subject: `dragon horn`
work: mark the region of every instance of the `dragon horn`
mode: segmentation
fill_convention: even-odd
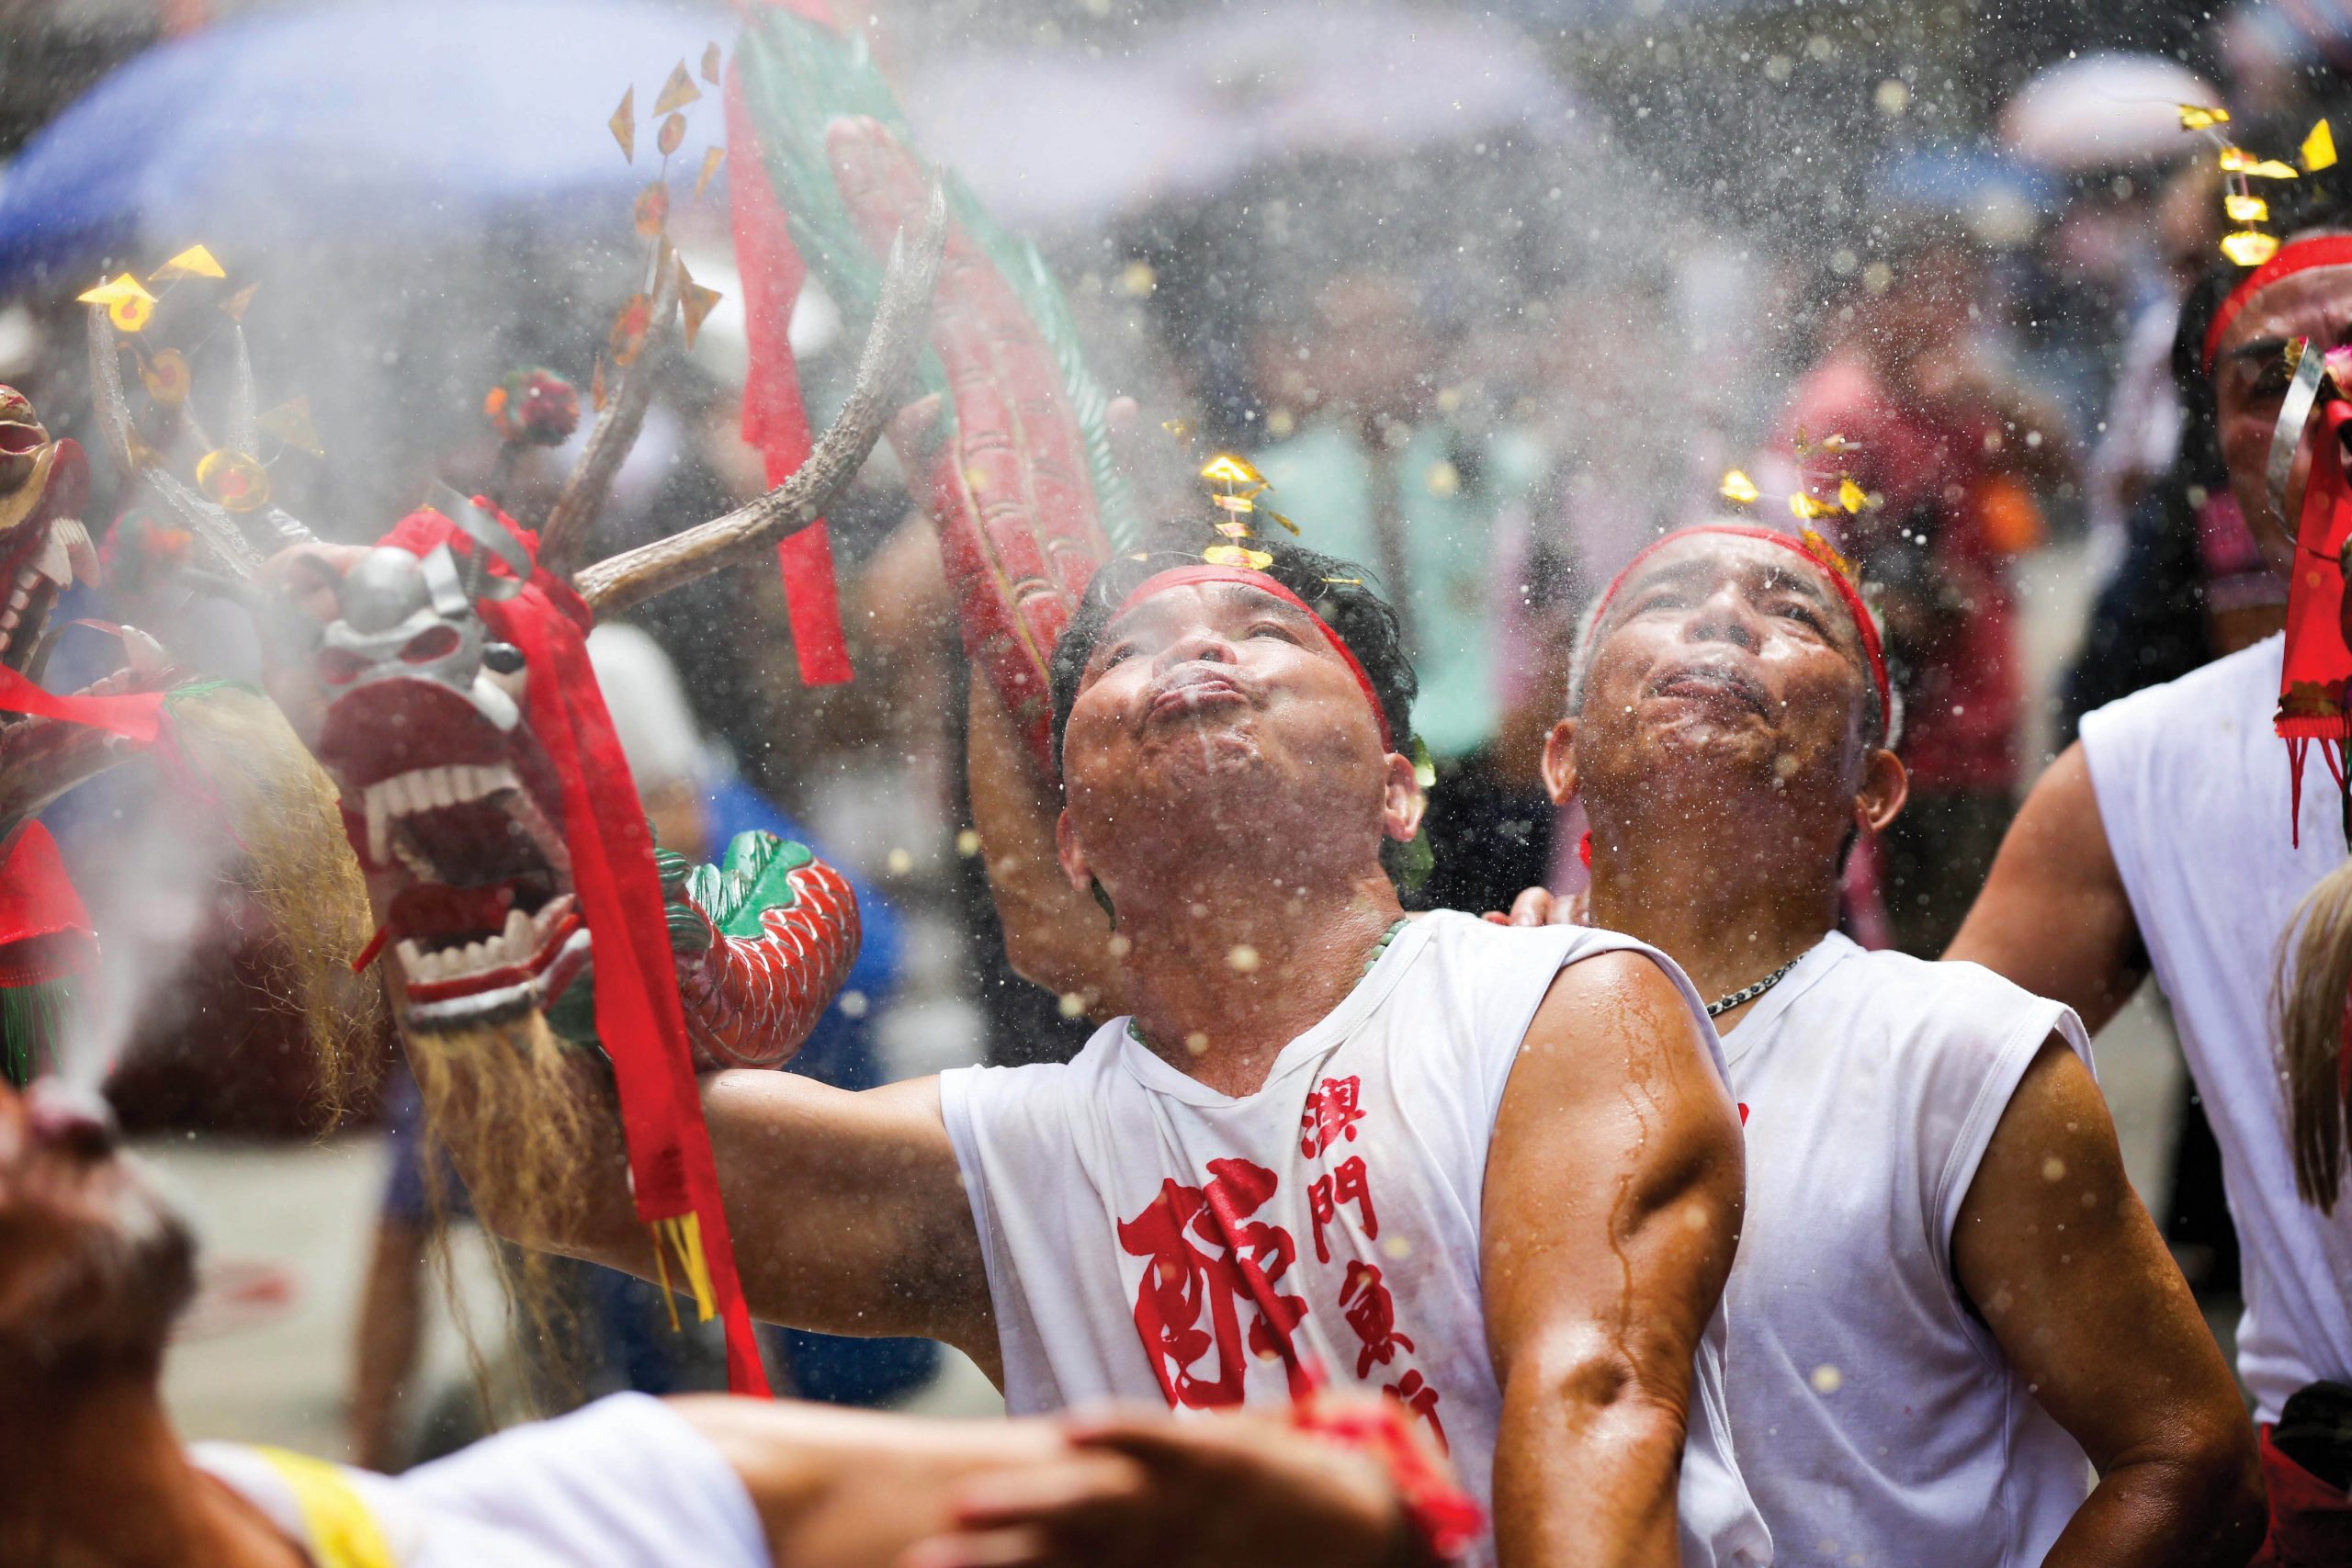
[[[582,455],[540,528],[539,562],[542,568],[566,577],[586,544],[615,478],[639,434],[657,378],[658,362],[665,357],[680,297],[683,266],[666,245],[659,263],[650,318],[638,356],[623,374],[593,427]]]
[[[922,230],[910,253],[902,231],[893,242],[873,326],[861,357],[854,388],[839,416],[795,473],[766,494],[719,518],[584,568],[576,575],[575,587],[599,616],[622,611],[752,554],[823,514],[859,470],[895,411],[897,395],[921,352],[946,237],[944,190],[934,181]]]

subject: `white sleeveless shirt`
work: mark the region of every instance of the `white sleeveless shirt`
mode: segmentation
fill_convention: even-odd
[[[2093,1486],[2093,1471],[2079,1446],[2041,1406],[1987,1328],[1969,1311],[1951,1266],[1952,1228],[1996,1125],[2029,1065],[2054,1034],[2089,1060],[2088,1043],[2076,1015],[1973,964],[1928,963],[1893,953],[1871,953],[1832,932],[1733,1027],[1723,1041],[1746,1126],[1747,1199],[1744,1232],[1725,1300],[1730,1336],[1725,1370],[1734,1435],[1782,1565],[1933,1563],[1939,1568],[2006,1568],[2040,1563]]]
[[[2283,640],[2276,636],[2166,684],[2142,691],[2085,716],[2081,736],[2104,829],[2157,980],[2171,1003],[2184,1054],[2221,1149],[2226,1198],[2240,1239],[2245,1311],[2237,1334],[2239,1375],[2256,1400],[2258,1421],[2275,1421],[2287,1396],[2317,1379],[2352,1381],[2352,1202],[2340,1201],[2332,1219],[2301,1201],[2297,1193],[2271,1004],[2274,965],[2296,905],[2346,853],[2334,783],[2317,755],[2307,760],[2297,849],[2290,834],[2290,761],[2271,725],[2280,680]]]
[[[982,1241],[1011,1411],[1023,1415],[1110,1398],[1163,1401],[1179,1413],[1286,1400],[1297,1381],[1278,1352],[1281,1332],[1339,1388],[1393,1394],[1444,1445],[1471,1495],[1487,1500],[1501,1400],[1488,1354],[1479,1273],[1483,1181],[1493,1123],[1529,1024],[1560,967],[1607,951],[1649,956],[1680,987],[1721,1071],[1720,1051],[1700,999],[1670,959],[1620,934],[1570,928],[1514,930],[1445,912],[1413,920],[1336,1010],[1282,1050],[1261,1090],[1237,1100],[1182,1075],[1129,1036],[1125,1018],[1105,1025],[1069,1064],[951,1071],[941,1077],[942,1106]],[[1718,1311],[1699,1348],[1679,1500],[1684,1563],[1763,1564],[1771,1544],[1733,1462],[1723,1385],[1724,1320]],[[1491,1535],[1472,1558],[1493,1562]]]

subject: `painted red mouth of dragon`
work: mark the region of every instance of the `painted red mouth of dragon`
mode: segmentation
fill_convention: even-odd
[[[553,774],[527,730],[503,731],[445,685],[395,679],[356,688],[331,706],[321,749],[345,789],[353,836],[369,866],[401,879],[387,910],[385,938],[402,974],[413,1023],[444,1029],[492,1022],[548,1003],[560,995],[587,962],[590,942],[573,895]]]

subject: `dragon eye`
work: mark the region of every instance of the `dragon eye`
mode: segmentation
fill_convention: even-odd
[[[424,664],[446,658],[457,651],[461,640],[456,628],[446,626],[435,626],[420,632],[403,646],[400,654],[403,661],[412,664]]]
[[[517,673],[524,668],[525,660],[520,649],[512,644],[502,642],[492,642],[485,646],[483,656],[485,665],[493,673],[506,675]]]

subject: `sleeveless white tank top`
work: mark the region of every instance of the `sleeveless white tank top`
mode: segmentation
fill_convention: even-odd
[[[1721,1053],[1701,1001],[1670,959],[1622,935],[1569,927],[1516,931],[1445,912],[1413,920],[1334,1012],[1283,1049],[1260,1091],[1237,1100],[1176,1072],[1113,1021],[1069,1064],[961,1070],[942,1077],[943,1110],[983,1243],[1011,1410],[1021,1415],[1112,1398],[1163,1401],[1179,1414],[1288,1398],[1298,1380],[1276,1342],[1283,1335],[1339,1388],[1393,1394],[1442,1442],[1472,1495],[1487,1499],[1501,1399],[1488,1356],[1480,1286],[1482,1188],[1491,1129],[1524,1033],[1559,967],[1601,953],[1628,950],[1648,955],[1679,985],[1722,1071]],[[1771,1545],[1733,1461],[1723,1382],[1724,1325],[1718,1311],[1699,1348],[1679,1502],[1686,1565],[1767,1563]],[[1491,1536],[1473,1561],[1493,1562]]]
[[[2241,1246],[2245,1313],[2237,1332],[2239,1374],[2256,1401],[2258,1421],[2275,1421],[2287,1396],[2314,1380],[2352,1381],[2352,1199],[2340,1198],[2331,1219],[2297,1196],[2271,1002],[2274,965],[2296,905],[2346,853],[2334,784],[2316,755],[2307,760],[2297,848],[2290,832],[2290,760],[2271,724],[2280,680],[2283,641],[2276,636],[2173,682],[2135,694],[2085,716],[2081,735],[2103,827],[2159,984],[2171,1003],[2184,1054],[2221,1149],[2225,1191]]]

